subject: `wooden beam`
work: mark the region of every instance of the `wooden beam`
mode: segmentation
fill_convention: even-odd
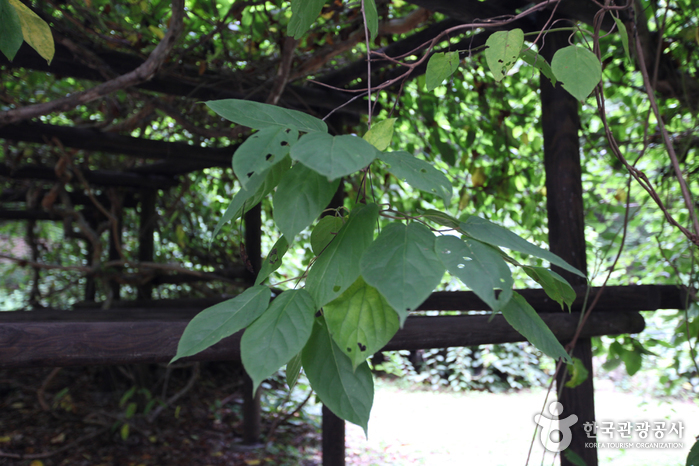
[[[146,187],[160,189],[166,189],[177,185],[178,181],[172,178],[154,175],[142,175],[134,173],[103,170],[97,170],[91,171],[83,170],[82,173],[88,183],[92,185],[104,186],[130,187],[135,188]],[[0,163],[0,176],[12,179],[26,179],[43,180],[51,182],[57,182],[58,180],[54,168],[35,165],[24,165],[13,169],[6,165]]]

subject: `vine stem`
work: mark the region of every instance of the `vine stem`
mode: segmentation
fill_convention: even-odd
[[[361,0],[361,9],[363,18],[364,26],[366,48],[367,66],[367,84],[368,106],[368,129],[371,129],[372,109],[371,77],[371,60],[370,37],[368,29],[367,22],[365,4],[365,0]]]

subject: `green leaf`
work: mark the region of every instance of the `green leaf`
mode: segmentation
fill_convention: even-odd
[[[224,214],[215,227],[212,237],[212,241],[224,225],[230,221],[235,220],[240,217],[243,213],[248,211],[256,205],[279,184],[282,177],[289,169],[291,165],[291,161],[287,156],[282,162],[275,165],[268,171],[256,174],[249,178],[246,185],[246,189],[240,189],[236,194],[229,205]]]
[[[299,377],[302,365],[302,353],[300,352],[292,358],[286,365],[286,378],[287,384],[290,390],[294,387]]]
[[[263,262],[255,282],[255,285],[259,285],[264,282],[267,277],[281,266],[283,256],[285,255],[288,249],[288,242],[285,236],[281,236],[275,243],[266,258]]]
[[[204,310],[192,319],[185,329],[179,341],[176,356],[169,362],[171,363],[181,358],[197,354],[247,326],[261,315],[267,308],[271,295],[269,288],[262,286],[253,286],[234,298],[212,306]]]
[[[296,164],[283,176],[273,197],[274,215],[275,222],[285,236],[292,241],[295,236],[313,222],[327,206],[338,188],[340,180],[329,182],[326,178],[302,164]]]
[[[310,240],[312,252],[317,256],[321,254],[329,243],[334,239],[344,223],[342,218],[340,217],[328,215],[328,216],[321,218],[312,231]]]
[[[563,452],[563,456],[570,462],[574,465],[577,466],[587,466],[587,463],[574,451],[570,449],[568,449]]]
[[[350,135],[334,136],[324,133],[313,133],[302,136],[299,140],[291,149],[290,154],[292,158],[332,180],[354,173],[369,165],[377,157],[377,151],[372,145],[361,138]]]
[[[15,8],[20,22],[23,37],[26,42],[40,54],[47,62],[50,65],[55,52],[55,47],[51,31],[49,25],[24,4],[17,0],[9,0],[10,4]]]
[[[373,145],[377,150],[382,151],[389,147],[393,135],[396,118],[390,118],[374,124],[372,126],[363,137],[363,139]]]
[[[618,17],[612,16],[618,28],[622,43],[623,48],[626,56],[629,61],[631,61],[629,46],[629,40],[626,26]]]
[[[510,325],[536,347],[547,355],[555,359],[563,358],[568,363],[572,362],[569,356],[561,344],[554,335],[541,318],[526,300],[516,292],[513,292],[513,297],[502,309],[502,314]]]
[[[459,53],[455,51],[453,52],[441,52],[433,54],[430,58],[427,65],[425,79],[425,87],[428,92],[433,90],[440,85],[456,71],[459,65],[460,60]]]
[[[24,41],[23,36],[22,28],[18,12],[13,6],[11,6],[8,0],[0,0],[0,28],[2,32],[0,35],[0,50],[11,62]]]
[[[640,370],[642,366],[642,355],[639,351],[633,350],[628,350],[624,349],[620,356],[624,363],[629,376],[632,376]]]
[[[270,127],[279,127],[290,128],[304,132],[327,132],[327,125],[321,120],[305,113],[299,111],[287,109],[272,105],[251,101],[231,99],[204,102],[208,107],[222,117],[237,124],[260,130]]]
[[[374,0],[363,0],[364,6],[364,11],[366,18],[366,24],[370,34],[370,40],[374,40],[378,33],[378,14],[375,2]]]
[[[130,431],[130,427],[128,423],[123,423],[120,429],[120,435],[121,439],[125,441],[128,439]]]
[[[572,357],[573,364],[568,364],[568,371],[570,375],[570,379],[564,385],[569,388],[574,388],[580,385],[588,378],[589,372],[584,365],[583,361],[578,358]]]
[[[290,148],[298,138],[298,130],[277,126],[263,129],[249,137],[235,152],[232,164],[234,172],[242,187],[245,188],[250,178],[256,174],[260,174],[283,160],[289,153]]]
[[[292,0],[291,7],[292,15],[288,25],[287,35],[292,36],[296,39],[300,39],[309,29],[320,13],[325,2],[325,0]]]
[[[495,311],[499,311],[511,298],[514,282],[509,268],[498,252],[492,248],[474,240],[460,239],[454,236],[445,235],[436,238],[436,248],[439,258],[446,267],[450,274],[458,278],[489,306]],[[502,289],[500,295],[496,298],[495,289]]]
[[[510,31],[498,31],[490,35],[486,42],[486,46],[485,55],[487,63],[496,81],[501,81],[516,62],[519,56],[523,45],[524,39],[523,31],[520,29],[514,29]]]
[[[686,465],[687,466],[699,466],[699,440],[697,440],[691,448],[687,458]]]
[[[595,55],[589,50],[585,48],[577,46],[568,46],[557,51],[552,59],[551,66],[556,77],[561,83],[562,87],[577,99],[583,101],[587,98],[601,80],[602,74],[601,64]]]
[[[386,345],[399,329],[399,319],[396,312],[376,289],[366,284],[360,276],[340,297],[324,306],[324,316],[333,339],[342,351],[350,358],[355,369],[369,357]]]
[[[514,250],[546,260],[553,264],[582,277],[586,277],[583,273],[570,265],[558,256],[527,241],[508,230],[485,219],[475,216],[469,216],[466,220],[460,223],[460,231],[477,240],[485,243]]]
[[[366,363],[360,365],[357,369],[353,371],[351,360],[345,355],[331,338],[323,317],[319,317],[314,325],[312,334],[302,354],[303,367],[312,387],[324,405],[339,417],[362,427],[367,433],[369,417],[374,396],[374,390],[372,374]]]
[[[271,376],[283,365],[289,362],[293,356],[300,352],[306,344],[313,328],[314,316],[318,308],[308,292],[301,290],[287,290],[274,299],[268,309],[246,329],[241,340],[241,359],[246,371],[253,381],[253,392],[257,390],[260,383]]]
[[[527,47],[523,47],[520,54],[520,58],[528,64],[536,68],[550,80],[553,87],[558,82],[548,62],[543,57],[533,50]]]
[[[567,304],[569,311],[576,297],[576,293],[567,281],[557,273],[541,267],[534,267],[526,266],[522,268],[531,278],[541,285],[548,296],[552,299],[560,304],[562,309]]]
[[[379,207],[375,204],[355,206],[344,225],[318,258],[311,268],[306,279],[306,288],[320,307],[340,296],[343,292],[355,282],[360,273],[360,260],[364,252],[372,242],[375,225],[378,215]]]
[[[435,210],[429,209],[424,211],[420,211],[422,217],[435,223],[446,227],[452,229],[456,230],[460,230],[460,221],[453,217],[443,212]]]
[[[383,152],[379,154],[379,159],[391,166],[388,171],[397,177],[404,180],[414,188],[436,195],[443,199],[445,205],[449,205],[452,195],[452,186],[446,175],[429,163],[419,159],[404,151],[396,152]]]
[[[411,223],[407,225],[400,223],[392,223],[385,227],[378,237],[363,254],[360,265],[363,278],[370,285],[377,288],[399,315],[402,326],[409,311],[416,309],[430,294],[439,283],[444,274],[445,268],[435,253],[435,236],[427,227],[418,223]]]

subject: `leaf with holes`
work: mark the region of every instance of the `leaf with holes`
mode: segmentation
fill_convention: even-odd
[[[576,293],[567,281],[557,273],[541,267],[534,267],[526,266],[522,268],[531,278],[541,285],[548,296],[552,299],[560,304],[562,310],[565,304],[570,309],[576,297]]]
[[[292,358],[286,365],[286,379],[289,390],[293,389],[297,381],[301,371],[302,365],[302,355],[300,351],[299,353]]]
[[[540,258],[548,261],[552,264],[560,267],[584,278],[584,274],[570,265],[558,256],[527,241],[508,230],[485,219],[475,216],[469,216],[466,220],[460,223],[460,231],[477,240],[494,246],[503,247]]]
[[[326,0],[292,0],[291,7],[292,15],[287,28],[287,35],[292,36],[298,40],[307,32],[319,15]]]
[[[274,299],[268,309],[246,329],[241,340],[241,359],[246,371],[253,380],[253,393],[262,381],[271,376],[283,365],[287,363],[298,353],[303,349],[311,334],[315,314],[318,308],[308,292],[301,290],[287,290]]]
[[[427,65],[425,79],[425,87],[428,92],[433,90],[440,85],[454,73],[458,68],[460,60],[459,53],[455,51],[453,52],[439,52],[432,55],[429,60]]]
[[[514,291],[512,298],[502,309],[502,314],[510,325],[536,347],[547,355],[555,359],[563,358],[567,364],[573,362],[561,344],[541,318],[523,297]]]
[[[181,358],[197,354],[247,326],[260,316],[267,309],[271,296],[271,292],[269,288],[262,286],[253,286],[234,298],[212,306],[204,310],[192,319],[185,329],[179,341],[176,356],[169,362],[171,363]]]
[[[417,308],[430,294],[440,282],[445,270],[435,251],[435,236],[427,227],[418,223],[411,223],[407,225],[400,223],[391,223],[383,229],[378,237],[365,251],[360,262],[361,274],[368,284],[378,289],[399,315],[402,326],[409,312]]]
[[[396,118],[390,118],[374,124],[372,126],[363,137],[363,139],[372,144],[377,150],[382,151],[389,147],[393,135]]]
[[[491,247],[474,240],[460,239],[454,236],[445,235],[436,238],[436,248],[438,256],[450,274],[458,278],[489,306],[495,311],[499,311],[512,297],[512,290],[514,283],[510,269],[497,251]],[[496,298],[495,289],[502,289],[501,293]]]
[[[496,81],[502,80],[510,69],[514,66],[520,54],[524,40],[524,35],[522,29],[514,29],[510,31],[498,31],[490,35],[486,42],[486,46],[485,55],[487,63]]]
[[[324,316],[333,339],[342,351],[350,358],[355,369],[369,357],[386,345],[399,329],[399,318],[395,311],[375,288],[368,285],[360,276],[346,291],[336,299],[324,306]]]
[[[290,148],[298,138],[298,130],[278,126],[263,129],[249,137],[244,143],[239,146],[234,155],[232,164],[234,172],[242,187],[245,188],[250,178],[256,174],[260,174],[280,162],[288,155]]]
[[[257,102],[235,99],[225,99],[205,102],[208,107],[222,117],[237,124],[260,130],[270,127],[278,127],[291,128],[303,132],[327,132],[327,125],[321,120],[305,113],[276,106]]]
[[[51,29],[47,23],[29,8],[17,0],[9,0],[10,4],[15,8],[20,22],[23,37],[26,42],[39,53],[40,56],[46,60],[49,66],[53,58],[55,52],[55,48]]]
[[[0,35],[0,50],[11,62],[24,41],[21,23],[17,10],[11,5],[8,0],[0,0],[0,27],[2,31]]]
[[[558,82],[548,62],[540,55],[533,50],[527,47],[523,47],[520,54],[520,58],[528,64],[536,68],[546,77],[550,80],[553,87]]]
[[[396,152],[383,152],[379,154],[379,159],[383,162],[389,165],[388,171],[397,177],[404,180],[414,188],[436,195],[443,199],[445,205],[449,205],[452,195],[452,186],[446,175],[429,163],[419,159],[404,151]]]
[[[368,30],[370,34],[370,40],[374,40],[378,33],[378,14],[375,2],[374,0],[363,0],[364,6],[364,10],[366,18],[366,25]]]
[[[300,232],[312,223],[325,209],[337,190],[340,180],[329,182],[326,178],[302,164],[296,164],[283,176],[273,197],[274,215],[275,223],[290,242]]]
[[[318,317],[314,326],[312,334],[302,354],[302,360],[304,371],[318,397],[326,407],[339,417],[360,426],[367,433],[368,423],[374,396],[374,390],[372,374],[366,363],[353,370],[351,361],[339,348],[331,338],[323,317]]]
[[[299,140],[291,149],[290,154],[292,158],[332,180],[357,172],[367,166],[376,158],[378,151],[369,143],[361,138],[350,135],[334,136],[324,133],[313,133],[302,136]]]
[[[246,185],[247,189],[240,189],[233,198],[230,203],[224,214],[215,227],[211,240],[216,236],[223,226],[230,221],[235,220],[256,205],[279,184],[283,176],[289,169],[291,165],[291,161],[287,156],[282,162],[277,164],[265,172],[253,175],[248,181]]]
[[[313,229],[310,240],[312,252],[316,255],[320,255],[326,247],[337,235],[344,223],[342,218],[329,215],[320,219],[320,220]]]
[[[346,289],[352,285],[360,274],[360,260],[364,252],[372,242],[375,225],[379,210],[377,204],[357,205],[350,214],[345,224],[338,232],[335,238],[318,257],[308,273],[306,280],[306,288],[320,307],[340,296]]]
[[[569,46],[559,50],[555,53],[551,63],[551,67],[556,77],[561,82],[561,86],[577,99],[583,101],[587,98],[601,80],[602,74],[601,64],[595,54],[585,48],[578,46]]]
[[[285,236],[281,236],[275,243],[267,256],[263,262],[255,282],[255,286],[263,283],[268,278],[270,274],[277,270],[282,265],[282,260],[288,249],[288,242]]]

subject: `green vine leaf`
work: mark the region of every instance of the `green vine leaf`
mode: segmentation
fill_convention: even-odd
[[[375,0],[363,0],[364,8],[366,19],[366,24],[370,34],[370,40],[374,40],[378,33],[378,14],[375,2]]]
[[[568,364],[568,371],[570,375],[569,379],[564,385],[569,388],[574,388],[582,384],[589,376],[589,372],[584,365],[583,361],[578,358],[572,357],[572,364]]]
[[[318,173],[302,164],[296,164],[283,176],[273,197],[274,215],[275,222],[284,235],[292,242],[294,237],[312,223],[322,212],[327,206],[337,190],[340,180],[330,182]]]
[[[351,360],[345,355],[331,338],[323,317],[319,317],[314,325],[312,334],[302,354],[302,359],[304,371],[319,399],[335,414],[339,417],[360,426],[367,433],[369,418],[374,396],[374,390],[372,374],[366,362],[353,370]]]
[[[290,153],[291,157],[317,172],[325,176],[331,181],[356,172],[369,165],[377,157],[377,150],[369,143],[361,138],[350,135],[334,136],[324,133],[313,133],[302,136],[299,140],[291,149]]]
[[[602,74],[601,64],[595,54],[585,48],[578,46],[568,46],[557,51],[554,55],[551,65],[552,70],[564,89],[565,89],[578,100],[583,101],[587,98],[601,80]]]
[[[298,353],[303,349],[311,334],[315,314],[318,308],[308,292],[301,290],[287,290],[274,299],[268,309],[246,329],[241,340],[241,359],[246,371],[253,381],[253,392],[257,390],[260,383],[271,376],[283,365],[287,363]]]
[[[340,217],[328,215],[328,216],[321,218],[312,231],[310,240],[313,253],[317,256],[321,254],[329,243],[335,238],[342,227],[344,223],[342,218]]]
[[[445,235],[436,238],[436,247],[439,258],[446,267],[450,274],[458,278],[489,306],[495,311],[499,311],[512,298],[512,290],[514,283],[510,269],[501,256],[496,250],[477,241],[467,239],[463,240],[453,236]],[[495,294],[495,289],[503,290],[497,298]]]
[[[459,53],[455,51],[453,52],[439,52],[432,55],[429,60],[427,65],[425,77],[425,87],[428,92],[433,90],[440,85],[454,73],[458,68],[460,60]]]
[[[259,285],[265,281],[269,276],[272,273],[278,269],[282,265],[282,260],[288,249],[288,242],[285,236],[281,236],[275,243],[267,256],[263,262],[255,282],[255,285]]]
[[[405,151],[399,151],[395,152],[383,152],[379,154],[379,159],[390,166],[388,171],[397,177],[404,180],[414,188],[436,195],[443,199],[444,203],[448,206],[451,200],[452,194],[452,185],[446,175],[429,163],[417,158]]]
[[[17,13],[21,27],[22,35],[25,41],[45,59],[49,65],[54,57],[55,49],[52,33],[48,24],[30,9],[18,0],[9,0],[10,4],[14,7]]]
[[[486,46],[485,55],[487,63],[496,81],[501,81],[516,62],[520,54],[524,41],[524,35],[522,29],[514,29],[510,31],[498,31],[490,35],[486,42]]]
[[[372,242],[375,225],[378,215],[379,207],[375,204],[359,205],[353,209],[344,225],[318,258],[311,268],[306,279],[306,288],[313,297],[317,304],[321,307],[340,296],[346,289],[352,285],[360,274],[360,260],[362,255]]]
[[[205,309],[192,319],[185,329],[179,341],[176,356],[169,362],[171,363],[181,358],[194,355],[212,346],[221,340],[246,327],[261,315],[267,309],[271,296],[271,292],[269,288],[262,286],[253,286],[234,298],[215,305]]]
[[[287,35],[292,36],[298,40],[307,32],[322,10],[325,0],[291,0],[291,7],[292,15],[287,28]]]
[[[278,127],[291,128],[303,132],[327,132],[327,125],[321,120],[305,113],[299,111],[287,109],[272,105],[251,101],[235,99],[226,99],[204,102],[208,107],[222,117],[237,124],[259,130],[271,127]]]
[[[691,448],[687,458],[686,465],[687,466],[699,466],[699,440],[697,440]]]
[[[388,148],[391,142],[394,130],[394,125],[397,118],[390,118],[374,124],[372,126],[362,138],[373,145],[377,150],[382,151]]]
[[[562,310],[565,304],[570,309],[576,297],[576,293],[567,281],[557,273],[541,267],[534,267],[526,266],[522,268],[531,278],[541,285],[548,296],[561,305]]]
[[[427,227],[418,223],[411,223],[407,225],[400,223],[392,223],[383,229],[377,239],[367,248],[360,262],[361,273],[366,283],[378,289],[399,315],[402,326],[409,312],[417,308],[431,293],[441,280],[444,274],[445,268],[435,252],[435,236]]]
[[[629,41],[627,29],[624,23],[618,17],[612,16],[618,28],[622,43],[623,48],[626,56],[629,61],[631,61],[629,46]]]
[[[386,345],[399,329],[399,319],[396,312],[376,289],[366,284],[360,276],[341,296],[324,306],[324,316],[333,339],[339,347],[350,359],[354,370],[369,357]]]
[[[443,212],[431,209],[429,209],[424,211],[420,211],[422,217],[435,223],[446,227],[455,230],[459,231],[461,222],[455,218]]]
[[[300,351],[299,353],[292,358],[286,365],[286,379],[289,390],[292,390],[298,380],[301,371],[302,365],[302,355]]]
[[[557,82],[556,76],[554,74],[548,62],[543,57],[533,50],[527,47],[523,47],[520,54],[520,58],[528,64],[536,68],[546,77],[550,80],[552,85],[555,86]]]
[[[298,130],[278,126],[273,126],[261,130],[251,136],[242,144],[238,148],[234,154],[232,164],[234,172],[242,187],[245,188],[248,180],[256,174],[260,174],[283,160],[289,154],[290,148],[298,139]]]
[[[513,296],[510,300],[502,309],[502,314],[510,325],[536,347],[547,355],[557,360],[561,357],[567,363],[572,363],[571,359],[561,344],[541,318],[526,300],[516,292],[513,292]]]
[[[2,30],[2,34],[0,34],[0,50],[11,62],[24,41],[23,36],[22,28],[18,12],[7,0],[0,0],[0,27]]]

